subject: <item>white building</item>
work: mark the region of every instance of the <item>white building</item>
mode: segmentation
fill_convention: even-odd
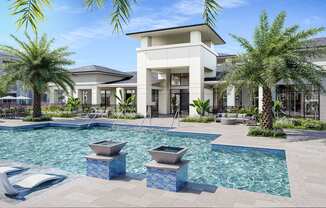
[[[126,98],[135,95],[137,99],[137,112],[144,115],[148,115],[150,109],[152,114],[172,115],[178,110],[184,115],[196,115],[195,109],[188,105],[195,99],[210,99],[211,110],[215,113],[224,111],[228,108],[253,106],[262,107],[262,90],[258,89],[251,95],[247,89],[236,90],[230,86],[225,93],[219,93],[220,89],[216,86],[227,69],[224,64],[235,56],[215,52],[215,45],[225,44],[224,40],[210,27],[205,24],[184,26],[131,33],[126,35],[138,41],[140,46],[136,49],[137,61],[137,72],[125,72],[95,65],[72,69],[72,78],[75,82],[75,91],[68,93],[72,96],[80,98],[83,104],[107,107],[116,107],[120,102],[114,97],[121,94]],[[326,120],[326,95],[310,85],[305,92],[298,91],[293,86],[278,82],[273,91],[273,97],[282,101],[283,107],[282,111],[290,116],[299,116]],[[50,89],[46,100],[50,103],[63,103],[67,100],[62,90],[50,85]],[[313,47],[326,47],[326,38],[312,39]],[[313,62],[319,65],[326,66],[326,57]]]

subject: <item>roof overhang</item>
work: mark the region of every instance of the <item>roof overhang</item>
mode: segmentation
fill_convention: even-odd
[[[71,74],[76,75],[82,75],[97,74],[101,74],[114,76],[119,77],[131,77],[131,75],[125,74],[107,72],[99,70],[96,70],[92,71],[70,71]]]
[[[196,25],[191,25],[175,27],[166,28],[153,30],[144,31],[128,33],[126,35],[132,38],[139,40],[143,37],[149,36],[156,37],[154,36],[171,35],[176,34],[185,33],[193,31],[199,31],[202,33],[202,37],[203,41],[210,40],[215,44],[225,44],[225,42],[212,27],[206,24],[194,24]]]

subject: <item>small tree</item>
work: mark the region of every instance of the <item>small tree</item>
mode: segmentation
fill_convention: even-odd
[[[74,111],[78,109],[81,103],[80,99],[79,98],[69,97],[68,98],[67,103],[67,107],[69,111]]]
[[[116,98],[119,102],[119,111],[125,114],[128,112],[133,112],[135,111],[135,107],[136,97],[135,95],[130,96],[129,98],[125,98],[125,97],[122,92],[123,91],[119,91],[119,96],[115,95]]]
[[[207,100],[203,100],[199,98],[197,100],[193,100],[193,103],[189,105],[195,108],[197,113],[201,116],[204,116],[207,111],[207,114],[210,110],[209,102],[211,101]]]

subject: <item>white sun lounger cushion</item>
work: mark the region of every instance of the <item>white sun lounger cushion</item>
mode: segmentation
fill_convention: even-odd
[[[20,181],[14,185],[17,185],[24,188],[30,188],[30,189],[35,187],[45,182],[52,180],[59,178],[58,177],[54,175],[42,174],[36,174],[29,176],[21,181]]]
[[[11,167],[3,166],[5,167],[0,167],[0,173],[5,173],[5,174],[16,171],[20,170],[20,169],[15,167]]]

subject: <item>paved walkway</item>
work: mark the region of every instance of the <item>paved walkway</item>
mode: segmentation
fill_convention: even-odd
[[[174,193],[146,188],[146,184],[145,180],[138,180],[126,178],[118,180],[108,181],[82,176],[54,188],[30,197],[30,199],[16,204],[0,201],[0,207],[20,206],[27,207],[72,207],[90,207],[103,206],[107,207],[111,206],[115,207],[136,206],[170,206],[193,207],[197,206],[206,207],[272,207],[280,206],[287,207],[326,207],[326,140],[323,133],[318,132],[318,138],[310,139],[279,139],[252,137],[245,136],[249,127],[241,125],[233,126],[226,126],[215,123],[206,124],[180,123],[174,130],[179,131],[183,131],[209,133],[213,133],[222,135],[213,143],[223,144],[283,149],[287,152],[286,153],[291,192],[291,198],[275,196],[267,194],[236,190],[219,187],[216,189],[207,190],[206,188],[192,185],[188,187],[180,193]],[[152,119],[151,125],[170,127],[171,119],[166,118],[164,119]],[[125,123],[138,125],[142,123],[141,119],[134,121],[120,122],[114,121],[116,123]],[[303,133],[296,133],[291,131],[294,137]],[[149,121],[145,120],[144,125],[149,125]],[[73,122],[64,120],[64,122]]]

